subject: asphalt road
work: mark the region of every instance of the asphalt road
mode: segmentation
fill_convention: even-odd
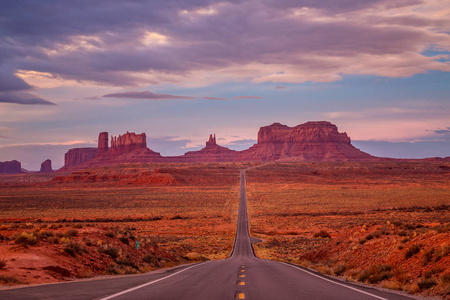
[[[183,266],[169,270],[138,275],[133,275],[117,278],[35,286],[4,291],[0,291],[0,299],[100,299],[104,300],[113,299],[190,299],[258,299],[296,299],[319,300],[342,299],[368,300],[381,299],[397,300],[412,299],[405,296],[337,281],[293,265],[256,258],[253,252],[249,236],[245,188],[245,173],[241,172],[241,181],[240,203],[234,248],[229,258],[227,259]]]

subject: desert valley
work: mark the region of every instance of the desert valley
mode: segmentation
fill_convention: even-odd
[[[417,295],[445,297],[450,295],[450,219],[449,211],[450,187],[450,158],[407,160],[374,157],[353,147],[347,134],[338,132],[337,127],[329,122],[309,122],[292,128],[276,123],[259,129],[257,144],[247,150],[235,151],[218,145],[212,134],[203,149],[180,156],[165,157],[147,148],[145,134],[128,133],[109,139],[107,132],[99,133],[98,148],[71,149],[65,154],[65,166],[54,173],[48,160],[38,173],[23,173],[15,161],[2,163],[3,173],[0,177],[0,282],[4,287],[77,280],[99,276],[142,273],[189,263],[228,258],[232,250],[239,202],[239,173],[247,169],[247,195],[250,235],[256,238],[253,246],[256,255],[261,258],[291,263],[350,281],[364,283]],[[135,249],[137,240],[140,244],[138,258]]]

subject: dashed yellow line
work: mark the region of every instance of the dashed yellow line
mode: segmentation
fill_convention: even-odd
[[[243,293],[239,293],[238,295],[238,299],[245,299],[245,294]]]
[[[240,274],[242,275],[238,275],[240,276],[238,277],[245,278],[245,274]]]
[[[246,282],[243,281],[239,282],[239,285],[245,285],[245,283]]]

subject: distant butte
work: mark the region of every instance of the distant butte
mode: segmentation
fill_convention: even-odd
[[[41,165],[40,171],[38,172],[43,173],[49,173],[53,172],[51,160],[49,159],[48,159],[44,161]]]
[[[0,162],[0,174],[13,174],[22,173],[21,163],[16,160],[14,160],[10,161]]]
[[[258,143],[248,149],[243,151],[232,150],[217,144],[215,135],[211,134],[204,148],[198,151],[191,151],[181,156],[164,157],[148,148],[146,142],[146,134],[126,133],[110,139],[107,131],[99,134],[98,148],[80,148],[70,149],[65,156],[65,164],[63,170],[85,167],[137,162],[226,162],[249,161],[368,161],[381,159],[363,152],[354,147],[346,133],[340,133],[334,124],[324,121],[317,122],[309,122],[293,127],[275,123],[269,126],[261,127],[258,133]]]

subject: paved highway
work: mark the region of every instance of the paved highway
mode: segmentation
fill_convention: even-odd
[[[200,299],[258,299],[302,299],[315,300],[346,299],[371,300],[380,299],[399,300],[412,299],[405,296],[377,290],[369,287],[363,287],[337,281],[310,271],[288,264],[260,259],[254,256],[249,236],[245,188],[245,174],[243,170],[241,177],[240,201],[236,234],[233,250],[229,259],[188,265],[169,270],[109,279],[36,286],[4,291],[0,292],[0,299],[97,299],[106,300],[113,299],[117,300],[128,299]]]

